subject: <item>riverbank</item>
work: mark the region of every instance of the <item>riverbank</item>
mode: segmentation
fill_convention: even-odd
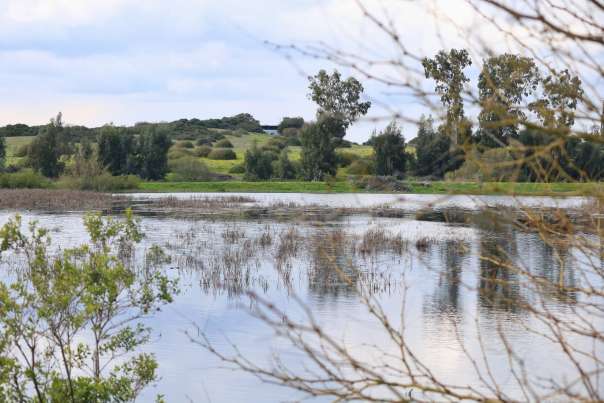
[[[604,183],[522,183],[500,182],[476,183],[448,182],[407,182],[408,190],[400,193],[425,194],[457,194],[480,195],[518,195],[551,196],[586,196],[604,193]],[[222,181],[220,182],[145,182],[141,183],[138,190],[144,192],[267,192],[326,193],[376,193],[375,190],[369,191],[358,188],[349,182],[341,181],[332,182],[272,181],[256,182],[234,181]]]

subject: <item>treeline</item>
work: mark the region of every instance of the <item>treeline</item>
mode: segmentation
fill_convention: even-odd
[[[209,129],[218,129],[234,131],[255,132],[259,133],[263,132],[261,125],[251,114],[246,113],[242,113],[234,116],[215,119],[200,120],[195,118],[191,119],[181,119],[171,122],[163,122],[155,123],[141,122],[131,126],[125,126],[121,128],[127,133],[137,135],[150,128],[153,128],[167,132],[170,137],[174,139],[195,139],[209,135],[212,133]],[[35,136],[46,128],[47,125],[35,126],[29,126],[21,123],[0,127],[0,136],[5,137]],[[63,131],[68,138],[73,141],[79,141],[84,138],[95,139],[103,129],[104,127],[89,128],[84,126],[64,126]]]
[[[309,79],[309,96],[318,106],[316,121],[306,124],[299,121],[295,130],[302,146],[300,163],[295,176],[307,180],[322,180],[335,175],[339,166],[348,166],[348,174],[404,177],[408,175],[430,179],[511,181],[587,181],[604,179],[604,135],[598,127],[587,133],[573,131],[576,110],[584,95],[580,79],[566,71],[540,71],[532,58],[511,54],[496,55],[484,60],[477,82],[479,112],[474,121],[466,116],[464,101],[465,88],[471,83],[464,70],[472,64],[468,51],[452,49],[422,60],[426,78],[433,81],[444,111],[438,123],[430,116],[419,119],[416,136],[407,147],[400,128],[394,121],[365,143],[374,147],[374,157],[351,160],[350,155],[336,152],[336,148],[346,146],[344,139],[348,127],[368,112],[372,103],[362,101],[363,85],[354,78],[343,79],[337,70],[331,74],[321,71]],[[287,153],[255,148],[246,154],[245,172],[248,178],[266,179],[280,177],[284,171],[280,166],[288,166]],[[292,122],[288,117],[284,124]]]

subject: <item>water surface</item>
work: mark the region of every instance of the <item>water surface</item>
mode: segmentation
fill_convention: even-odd
[[[520,397],[507,366],[507,357],[499,335],[501,330],[521,354],[526,354],[528,368],[547,376],[563,377],[570,369],[564,359],[538,337],[526,331],[526,325],[540,326],[513,301],[523,302],[531,298],[530,292],[514,282],[513,274],[498,272],[479,256],[505,251],[511,259],[527,265],[537,274],[553,278],[561,276],[566,284],[580,281],[575,272],[583,262],[578,251],[545,245],[536,233],[517,230],[511,226],[476,222],[461,224],[405,218],[380,218],[358,215],[327,220],[279,221],[267,219],[250,220],[234,219],[224,221],[158,216],[142,216],[141,224],[146,236],[141,249],[157,243],[174,257],[166,269],[180,280],[182,292],[173,303],[147,321],[154,329],[153,341],[145,349],[157,355],[161,379],[156,386],[145,391],[140,401],[152,401],[155,394],[163,393],[169,401],[221,402],[248,401],[275,402],[300,398],[299,394],[278,386],[261,383],[253,376],[227,368],[215,357],[190,340],[201,328],[217,348],[228,354],[233,343],[249,358],[260,363],[269,362],[272,353],[279,352],[285,362],[294,367],[303,365],[305,359],[248,312],[249,302],[243,292],[253,290],[295,317],[302,315],[292,297],[293,292],[306,304],[324,327],[363,354],[364,344],[375,344],[390,348],[384,334],[359,301],[359,287],[370,286],[388,314],[398,319],[404,297],[406,302],[405,321],[408,339],[417,353],[432,370],[452,383],[475,383],[477,379],[465,353],[478,354],[485,348],[494,375],[511,394]],[[262,205],[280,202],[327,205],[334,207],[369,207],[388,204],[411,210],[425,208],[427,204],[441,208],[453,206],[477,210],[482,204],[514,206],[515,199],[503,197],[392,195],[372,195],[246,194]],[[35,219],[43,226],[53,229],[53,240],[63,248],[86,241],[81,214],[56,214],[23,212],[24,222]],[[352,252],[352,238],[359,246],[368,231],[385,232],[406,248],[403,254],[382,245],[367,253]],[[578,198],[532,198],[522,198],[522,203],[533,206],[578,207],[587,200]],[[573,295],[552,295],[547,301],[549,308],[564,315],[576,302]],[[283,238],[293,230],[301,240],[298,251],[284,259]],[[344,269],[352,281],[344,282],[335,274],[334,265]],[[504,275],[506,282],[502,286],[484,279]],[[0,224],[4,224],[14,212],[2,212]],[[166,197],[158,194],[135,194],[136,198]],[[476,337],[479,331],[486,342],[481,348]],[[271,241],[261,246],[260,238],[270,234]],[[225,265],[235,275],[225,277]],[[185,198],[192,195],[179,193],[173,195]],[[284,268],[289,272],[287,280],[282,275]],[[417,240],[425,242],[420,248]]]

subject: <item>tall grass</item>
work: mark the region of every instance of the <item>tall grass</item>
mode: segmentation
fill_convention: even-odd
[[[113,176],[108,173],[104,173],[94,176],[65,176],[60,179],[57,184],[58,187],[67,189],[88,191],[105,192],[135,190],[139,188],[140,180],[137,176],[130,175],[124,176]]]
[[[26,188],[31,189],[38,188],[42,189],[49,188],[53,185],[52,181],[39,174],[29,170],[12,173],[6,173],[0,174],[0,188],[7,189],[15,189]]]

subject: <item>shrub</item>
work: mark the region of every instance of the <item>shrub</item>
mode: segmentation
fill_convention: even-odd
[[[274,177],[281,179],[294,179],[297,175],[297,170],[294,164],[289,159],[288,154],[288,150],[284,149],[280,154],[278,159],[272,163],[273,165],[273,169]]]
[[[348,169],[348,173],[352,175],[372,175],[374,172],[374,167],[372,161],[364,159],[360,159],[351,163]]]
[[[194,148],[194,144],[190,141],[183,141],[178,143],[177,142],[177,146],[181,148],[188,149],[192,149]]]
[[[224,139],[220,140],[215,143],[215,147],[220,148],[233,148],[233,144],[227,139]]]
[[[509,148],[498,148],[490,149],[481,154],[476,151],[466,153],[466,160],[459,169],[446,173],[445,178],[451,181],[517,181],[520,173],[520,158],[516,157]]]
[[[233,150],[229,149],[215,149],[208,153],[210,154],[206,157],[213,160],[233,160],[237,159],[236,153]]]
[[[360,159],[359,155],[349,152],[343,151],[340,151],[336,152],[336,158],[338,165],[343,166],[341,167],[346,167],[350,165],[355,161],[356,161]]]
[[[170,160],[174,160],[186,157],[190,157],[193,156],[193,151],[192,151],[188,149],[178,148],[174,148],[169,151],[168,155],[168,159]]]
[[[202,158],[208,157],[212,150],[212,147],[207,145],[204,145],[200,147],[196,149],[195,148],[194,155],[198,157],[204,157]]]
[[[4,173],[14,173],[19,172],[22,168],[21,166],[13,164],[8,164],[4,169]]]
[[[278,150],[279,151],[287,147],[287,138],[281,137],[273,137],[263,146],[263,150],[264,149]]]
[[[22,158],[26,157],[28,155],[29,145],[26,144],[19,147],[15,150],[14,155],[15,157]]]
[[[300,137],[294,136],[292,137],[287,137],[287,145],[290,146],[301,146],[301,142],[299,138]]]
[[[234,174],[241,174],[245,173],[245,168],[244,164],[235,164],[229,171],[229,173]]]
[[[21,172],[0,174],[0,188],[8,188],[12,189],[23,188],[48,188],[51,186],[52,182],[43,176],[30,170]]]
[[[74,190],[80,190],[102,192],[123,191],[137,189],[140,183],[140,179],[136,176],[132,175],[126,175],[114,176],[107,172],[102,173],[102,174],[94,176],[83,176],[79,177],[75,176],[63,176],[59,181],[59,186],[62,187]]]
[[[196,145],[199,146],[207,145],[211,146],[212,142],[211,138],[203,137],[201,138],[200,138],[196,141]]]
[[[173,161],[169,165],[171,170],[174,175],[174,180],[179,181],[205,181],[210,179],[211,175],[207,166],[203,162],[191,157],[183,158]]]
[[[265,151],[257,148],[255,143],[251,149],[247,150],[245,156],[245,180],[266,180],[271,178],[273,171],[272,163],[277,157],[274,153]]]

